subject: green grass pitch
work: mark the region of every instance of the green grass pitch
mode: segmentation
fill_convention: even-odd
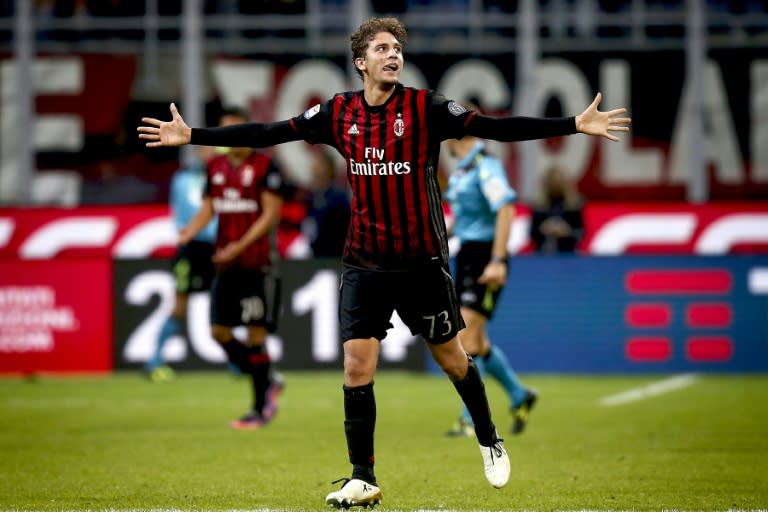
[[[603,398],[663,380],[670,376],[585,376],[523,375],[525,381],[539,390],[541,397],[524,435],[508,435],[511,421],[506,400],[496,383],[487,384],[494,416],[512,459],[512,478],[505,488],[495,491],[484,480],[480,453],[474,441],[443,436],[459,413],[459,399],[446,377],[383,371],[377,375],[377,474],[384,497],[380,510],[749,510],[768,509],[768,376],[698,375],[687,386],[647,398],[611,406],[601,405]],[[175,382],[151,383],[137,373],[120,373],[106,377],[0,379],[0,510],[158,510],[325,510],[324,495],[337,488],[330,481],[350,475],[343,432],[341,372],[288,372],[278,415],[271,427],[257,431],[231,431],[227,422],[243,413],[249,401],[249,383],[223,371],[179,373]]]

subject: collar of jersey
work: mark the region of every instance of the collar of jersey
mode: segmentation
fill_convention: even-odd
[[[388,99],[383,104],[374,106],[368,105],[365,99],[364,91],[360,91],[361,98],[364,109],[368,111],[375,112],[380,111],[386,109],[390,102],[402,91],[404,86],[400,83],[398,83],[395,89]]]

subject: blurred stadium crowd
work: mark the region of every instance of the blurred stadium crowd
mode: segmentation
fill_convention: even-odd
[[[457,28],[458,24],[450,21],[453,16],[465,23],[467,14],[499,15],[519,13],[521,0],[371,0],[367,2],[353,2],[346,0],[199,0],[205,16],[224,19],[234,16],[272,15],[302,17],[306,15],[331,17],[359,4],[372,14],[421,15],[432,16],[436,19],[435,28]],[[144,29],[132,22],[145,17],[172,17],[182,15],[185,0],[34,0],[38,38],[43,40],[72,41],[113,38],[140,40],[145,37]],[[607,27],[600,23],[600,18],[606,16],[637,20],[656,18],[660,23],[647,31],[649,36],[679,36],[683,33],[680,24],[667,16],[682,13],[686,8],[687,0],[537,0],[538,8],[549,20],[541,26],[541,36],[564,34],[572,36],[592,31],[599,36],[622,36],[629,32],[618,24]],[[764,24],[748,18],[768,12],[768,0],[705,0],[708,16],[723,17],[718,30],[726,32],[741,27],[750,34],[766,32]],[[301,36],[304,32],[304,22],[288,23],[292,28],[275,31],[246,31],[244,35],[253,37],[267,33],[291,37]],[[90,28],[89,19],[114,20],[123,19],[121,25],[132,28],[118,29]],[[14,16],[16,0],[1,0],[0,5],[0,19]],[[177,27],[159,30],[160,39],[178,39],[180,32]],[[12,40],[12,31],[0,28],[0,42]],[[229,36],[226,30],[210,29],[208,36]],[[505,33],[511,28],[495,27]],[[224,25],[234,24],[231,18]],[[318,24],[316,19],[306,25]]]

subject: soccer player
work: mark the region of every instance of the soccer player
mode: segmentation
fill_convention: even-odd
[[[186,319],[189,293],[209,290],[214,274],[212,258],[214,250],[213,245],[217,228],[217,221],[215,217],[186,244],[178,246],[172,268],[175,279],[175,300],[172,312],[164,321],[157,339],[153,355],[144,365],[145,372],[151,380],[157,382],[169,380],[174,377],[174,372],[164,361],[162,351],[168,340],[181,331],[182,323]],[[180,169],[174,175],[171,182],[170,205],[175,227],[179,231],[190,221],[201,205],[206,178],[206,163],[211,153],[211,148],[202,146],[197,148],[195,158],[189,167]]]
[[[498,158],[488,153],[483,141],[471,135],[466,135],[460,139],[451,139],[446,142],[447,149],[458,161],[449,179],[445,196],[449,203],[453,214],[452,232],[462,243],[456,258],[455,280],[462,314],[466,327],[461,334],[461,344],[472,358],[481,373],[486,372],[499,382],[509,397],[513,416],[512,434],[520,434],[526,426],[529,412],[537,400],[537,393],[522,384],[501,349],[491,344],[487,331],[487,321],[492,317],[498,298],[507,279],[507,244],[515,212],[516,192],[510,187],[503,164]],[[474,427],[468,409],[464,407],[458,422],[447,434],[451,436],[464,437],[474,435]]]
[[[210,129],[190,128],[172,103],[170,122],[146,117],[137,129],[149,148],[190,144],[264,147],[297,140],[330,145],[340,152],[347,164],[347,175],[352,191],[352,214],[342,260],[344,267],[338,312],[344,351],[344,425],[352,473],[340,490],[327,495],[326,503],[337,507],[370,506],[383,498],[374,473],[374,433],[377,413],[374,392],[374,377],[380,350],[394,310],[414,334],[423,336],[435,362],[449,377],[471,414],[484,465],[485,477],[497,489],[506,485],[510,472],[509,457],[494,425],[481,376],[459,342],[458,333],[464,326],[448,265],[447,238],[437,174],[440,141],[470,135],[506,141],[540,138],[582,132],[618,140],[610,131],[627,131],[628,118],[617,118],[625,109],[598,112],[599,96],[580,116],[560,119],[495,118],[471,112],[436,92],[406,87],[399,83],[407,29],[394,17],[367,19],[350,37],[354,65],[363,82],[363,90],[344,92],[290,120]]]
[[[282,380],[270,378],[271,361],[266,347],[267,327],[270,305],[266,299],[265,279],[271,263],[270,234],[279,221],[282,202],[283,183],[281,173],[272,158],[247,147],[232,147],[209,161],[203,202],[195,215],[180,232],[179,244],[188,244],[217,214],[218,228],[212,260],[217,268],[211,290],[211,336],[222,346],[230,362],[251,379],[253,401],[251,409],[241,418],[230,423],[233,429],[257,429],[269,424],[277,411],[277,396],[283,385]],[[220,127],[240,125],[248,121],[247,114],[236,109],[228,109],[220,118]],[[246,325],[247,339],[245,344],[234,338],[233,327]]]

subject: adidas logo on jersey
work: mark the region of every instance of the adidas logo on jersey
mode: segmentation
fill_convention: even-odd
[[[359,131],[356,124],[353,124],[350,128],[347,133],[350,135],[358,135],[359,133]]]

